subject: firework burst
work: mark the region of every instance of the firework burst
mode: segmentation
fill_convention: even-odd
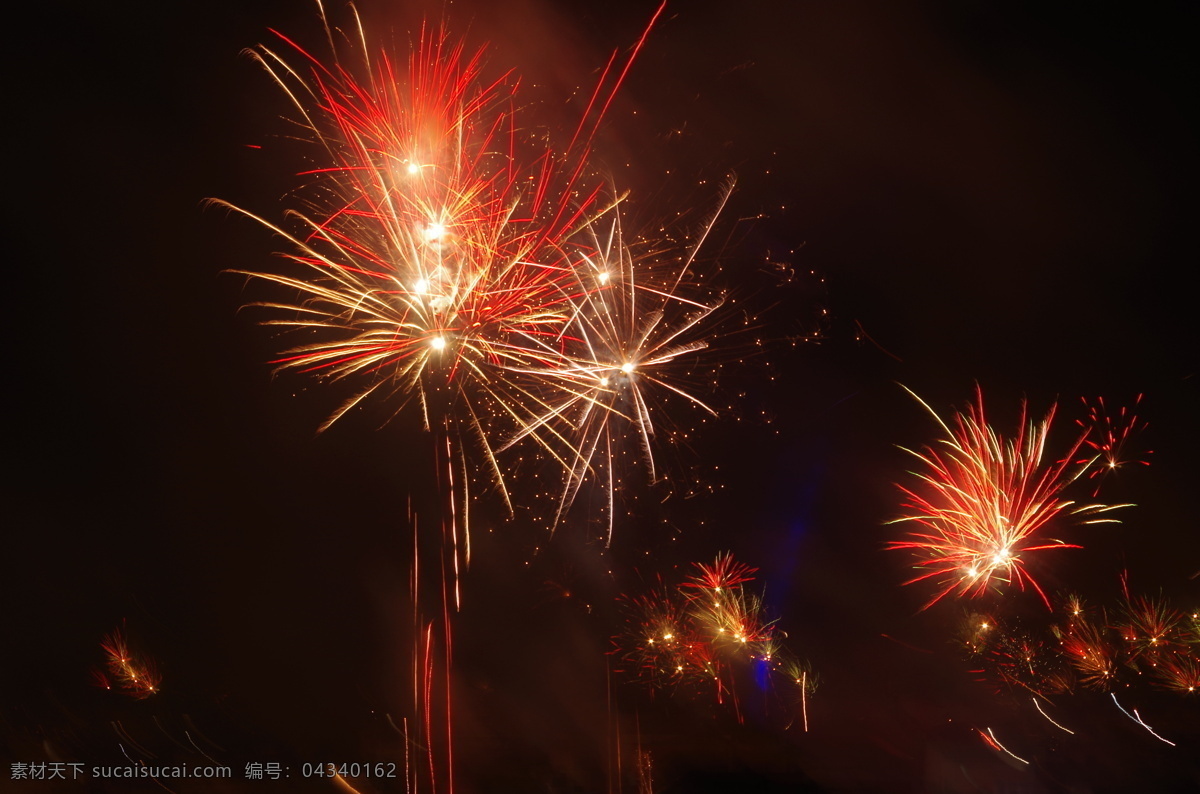
[[[1109,411],[1102,397],[1090,402],[1084,397],[1083,403],[1088,413],[1087,420],[1077,420],[1077,424],[1086,431],[1085,445],[1097,459],[1093,467],[1090,459],[1078,459],[1075,463],[1090,465],[1089,477],[1097,481],[1093,496],[1098,494],[1102,480],[1119,469],[1132,465],[1150,465],[1148,458],[1152,454],[1151,450],[1140,451],[1130,441],[1149,426],[1139,418],[1135,412],[1143,397],[1139,394],[1131,406],[1123,406],[1115,413]]]
[[[496,491],[512,513],[508,482],[514,469],[498,458],[513,447],[533,445],[532,457],[552,460],[566,472],[556,520],[569,508],[582,481],[598,472],[615,489],[611,450],[622,434],[637,436],[655,477],[650,449],[659,394],[667,393],[706,407],[671,378],[667,365],[705,348],[701,328],[721,301],[685,295],[692,264],[708,230],[681,256],[669,258],[653,243],[636,256],[621,231],[617,197],[589,164],[592,137],[659,13],[661,5],[620,71],[610,59],[568,145],[559,152],[517,116],[517,81],[509,75],[484,80],[479,51],[471,53],[442,32],[423,29],[407,66],[372,51],[363,32],[341,44],[325,22],[335,57],[327,64],[282,35],[281,53],[265,46],[253,54],[291,100],[297,127],[318,153],[320,166],[304,171],[303,203],[279,224],[228,205],[278,234],[291,248],[279,272],[234,271],[289,295],[257,303],[273,325],[299,340],[273,362],[280,370],[303,374],[345,389],[349,395],[320,428],[325,429],[369,398],[382,400],[397,415],[415,402],[424,428],[432,433],[439,506],[433,542],[418,542],[416,516],[409,514],[414,536],[413,698],[433,780],[445,775],[452,790],[453,734],[450,722],[451,614],[460,607],[460,576],[470,560],[469,505],[480,486]],[[672,275],[664,278],[654,266],[669,261]],[[354,59],[338,59],[342,47],[355,51]]]
[[[367,77],[358,80],[341,64],[329,68],[286,39],[307,69],[295,68],[266,47],[257,56],[294,101],[303,128],[327,152],[331,165],[306,173],[315,181],[307,212],[294,214],[301,229],[295,235],[261,218],[255,218],[291,242],[296,273],[244,273],[291,290],[298,300],[260,303],[276,315],[266,323],[318,337],[295,346],[274,362],[282,369],[313,374],[326,381],[353,380],[353,392],[323,428],[377,391],[399,410],[413,398],[419,402],[426,428],[460,422],[489,462],[495,484],[504,485],[490,440],[498,435],[497,424],[520,423],[544,406],[514,378],[500,376],[506,370],[537,370],[556,353],[524,344],[529,338],[560,337],[582,285],[577,276],[584,253],[570,238],[604,209],[597,207],[600,185],[583,185],[570,161],[519,136],[511,108],[515,87],[503,80],[487,83],[480,77],[478,52],[471,56],[441,33],[423,32],[407,69],[398,69],[386,55],[361,67]]]
[[[509,372],[524,375],[542,384],[541,413],[523,425],[506,447],[532,435],[564,467],[565,481],[557,500],[554,522],[557,526],[587,480],[599,481],[606,496],[609,540],[615,518],[615,496],[625,472],[619,462],[632,437],[652,483],[660,478],[653,452],[661,437],[678,443],[681,433],[673,426],[664,434],[657,428],[669,404],[689,406],[715,416],[718,412],[697,394],[713,385],[693,375],[696,360],[713,342],[711,317],[722,306],[723,297],[686,278],[733,186],[731,181],[721,196],[720,205],[689,249],[675,246],[668,240],[630,244],[622,233],[620,216],[615,212],[588,225],[581,284],[570,301],[572,312],[561,334],[552,338],[528,336],[525,343],[540,354],[538,368],[505,367]]]
[[[1169,605],[1164,598],[1139,597],[1126,598],[1122,619],[1115,627],[1125,642],[1131,663],[1136,664],[1143,663],[1151,667],[1156,666],[1162,658],[1184,648],[1185,633],[1183,627],[1184,615]]]
[[[673,587],[661,586],[649,594],[627,599],[628,630],[614,641],[628,672],[651,687],[714,697],[719,704],[729,701],[739,708],[739,680],[752,676],[759,688],[774,686],[795,701],[807,727],[807,699],[817,684],[811,669],[787,650],[774,621],[766,619],[762,597],[747,591],[743,585],[753,580],[755,569],[735,561],[730,554],[719,555],[711,565],[697,563],[684,581]]]
[[[97,671],[93,675],[94,684],[110,690],[115,688],[127,695],[139,699],[144,699],[156,694],[160,691],[161,680],[153,661],[132,651],[123,631],[118,629],[104,636],[100,646],[105,654],[108,674]]]
[[[1108,691],[1116,684],[1120,665],[1120,649],[1113,643],[1106,627],[1085,619],[1079,619],[1071,622],[1065,631],[1057,631],[1062,652],[1075,669],[1082,684],[1089,688],[1101,691]]]
[[[1041,531],[1060,517],[1094,516],[1125,505],[1077,504],[1061,495],[1087,468],[1067,468],[1087,436],[1080,437],[1060,463],[1043,463],[1054,412],[1053,406],[1040,423],[1027,422],[1023,408],[1016,437],[1005,438],[986,423],[981,390],[975,403],[948,424],[918,398],[946,433],[937,448],[928,447],[922,452],[907,450],[923,464],[924,471],[915,473],[922,487],[918,489],[900,486],[909,514],[889,523],[912,522],[920,527],[905,540],[891,542],[887,548],[915,550],[923,573],[908,582],[935,580],[938,588],[926,608],[952,592],[975,597],[1002,584],[1015,583],[1023,589],[1028,582],[1049,608],[1049,600],[1025,566],[1026,556],[1035,551],[1080,547],[1040,536]],[[1091,517],[1082,522],[1087,524],[1111,522],[1116,519]]]
[[[610,61],[569,144],[560,153],[517,120],[517,83],[509,75],[490,82],[482,78],[481,55],[451,42],[445,33],[424,30],[406,69],[385,55],[370,60],[360,31],[361,66],[325,65],[293,42],[280,36],[296,65],[269,47],[254,53],[294,103],[298,123],[329,163],[303,173],[310,183],[304,210],[291,213],[293,231],[239,209],[288,241],[290,267],[281,272],[235,272],[286,289],[294,298],[256,303],[271,314],[265,322],[303,339],[274,362],[278,368],[345,385],[350,394],[322,426],[323,430],[370,397],[380,398],[398,415],[409,403],[418,403],[424,426],[448,439],[437,443],[447,481],[456,482],[450,513],[466,509],[469,481],[479,478],[512,508],[503,453],[532,443],[531,456],[553,461],[564,472],[552,526],[557,526],[589,477],[605,484],[611,538],[614,496],[622,476],[615,463],[630,438],[647,464],[650,482],[659,478],[653,455],[662,407],[673,400],[715,414],[697,393],[713,379],[693,376],[694,359],[711,344],[711,319],[723,298],[691,277],[696,258],[733,186],[730,181],[708,223],[681,246],[666,238],[629,241],[623,231],[616,197],[589,165],[591,139],[641,43],[618,75]]]
[[[1155,668],[1155,672],[1158,685],[1163,688],[1180,694],[1193,695],[1200,691],[1200,656],[1181,651],[1173,651],[1162,658]]]

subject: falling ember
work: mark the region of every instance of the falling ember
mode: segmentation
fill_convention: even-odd
[[[1136,708],[1133,709],[1131,713],[1123,707],[1117,699],[1115,693],[1110,693],[1110,696],[1114,703],[1121,712],[1146,730],[1157,739],[1162,742],[1171,746],[1176,746],[1176,743],[1165,738],[1160,735],[1149,725],[1142,719]]]
[[[1054,412],[1053,406],[1041,423],[1027,422],[1023,409],[1016,436],[1005,438],[986,423],[981,390],[975,404],[946,424],[928,405],[918,399],[940,425],[945,434],[937,447],[928,447],[922,452],[907,451],[920,461],[923,467],[913,474],[920,483],[914,487],[900,486],[909,514],[889,523],[912,522],[919,526],[906,540],[890,542],[888,549],[913,549],[923,572],[908,583],[934,579],[938,588],[926,608],[951,593],[976,596],[1004,584],[1031,585],[1049,608],[1049,600],[1026,568],[1027,555],[1036,551],[1080,547],[1038,535],[1056,519],[1073,516],[1093,516],[1125,505],[1078,504],[1062,497],[1063,491],[1087,470],[1086,466],[1069,471],[1069,462],[1088,437],[1082,435],[1059,463],[1043,463]],[[1083,524],[1114,522],[1107,518],[1087,518]]]

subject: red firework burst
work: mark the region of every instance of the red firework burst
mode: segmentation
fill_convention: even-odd
[[[924,465],[916,474],[920,487],[900,486],[909,514],[890,523],[912,522],[920,527],[906,539],[890,543],[888,548],[915,550],[923,573],[909,581],[936,580],[938,589],[926,607],[955,591],[962,595],[977,596],[1001,584],[1015,583],[1023,589],[1028,582],[1049,607],[1049,600],[1025,566],[1027,554],[1048,549],[1080,548],[1059,540],[1041,537],[1042,530],[1061,517],[1093,515],[1119,507],[1096,504],[1079,505],[1063,497],[1063,491],[1083,473],[1083,469],[1069,470],[1069,463],[1087,437],[1079,437],[1059,463],[1044,463],[1047,442],[1055,411],[1053,406],[1039,424],[1028,421],[1023,407],[1016,436],[1005,437],[987,424],[981,389],[974,404],[947,423],[917,397],[946,433],[937,447],[928,447],[922,452],[908,451]],[[1090,518],[1082,523],[1101,523],[1115,519]]]

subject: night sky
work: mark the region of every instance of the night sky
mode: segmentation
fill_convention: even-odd
[[[656,791],[1184,791],[1200,787],[1199,701],[1137,682],[1117,695],[1175,746],[1164,745],[1120,712],[1107,694],[1084,691],[1052,698],[1068,736],[1042,720],[1026,695],[980,680],[953,640],[968,608],[988,608],[1030,627],[1051,622],[1036,593],[1016,591],[971,604],[950,597],[929,609],[906,552],[886,551],[914,460],[902,450],[935,442],[939,428],[901,383],[946,417],[981,391],[1002,433],[1059,403],[1055,444],[1070,446],[1085,398],[1138,407],[1151,466],[1126,467],[1105,482],[1102,500],[1135,503],[1117,524],[1055,527],[1055,535],[1085,548],[1048,552],[1029,564],[1046,591],[1116,608],[1122,585],[1189,610],[1200,605],[1200,545],[1194,496],[1200,477],[1200,393],[1194,299],[1197,158],[1195,20],[1182,2],[1143,9],[980,2],[713,3],[678,0],[661,17],[596,136],[595,167],[619,190],[630,190],[627,225],[695,228],[716,205],[722,182],[735,173],[738,183],[701,264],[754,328],[713,341],[723,365],[716,420],[681,404],[664,405],[664,422],[693,429],[690,446],[660,451],[669,479],[652,487],[634,470],[609,548],[589,511],[601,495],[585,488],[573,517],[550,536],[520,497],[514,519],[486,497],[475,507],[473,560],[455,627],[456,789],[465,792],[636,792],[636,746],[652,755]],[[282,341],[242,307],[264,290],[227,270],[278,268],[282,240],[205,200],[216,197],[278,222],[297,183],[284,96],[243,51],[282,31],[319,51],[323,38],[314,5],[299,1],[56,4],[9,28],[6,134],[10,420],[6,484],[0,791],[161,791],[153,782],[16,783],[9,763],[61,760],[120,764],[130,736],[164,763],[206,763],[186,735],[236,774],[229,783],[167,782],[173,791],[335,791],[328,781],[241,781],[246,762],[404,761],[401,736],[412,642],[407,586],[413,546],[409,507],[429,514],[431,442],[413,413],[375,403],[317,434],[342,397],[300,376],[271,374]],[[791,647],[819,676],[806,734],[769,697],[749,698],[740,716],[715,700],[653,692],[619,673],[612,638],[625,625],[621,602],[726,551],[759,570],[754,584]],[[485,75],[520,74],[531,125],[568,137],[608,55],[638,40],[655,2],[371,3],[359,5],[375,38],[402,53],[425,15],[486,50]],[[121,626],[162,672],[162,693],[141,702],[89,686],[104,634]],[[1028,765],[989,749],[976,731],[989,728]],[[402,780],[356,784],[363,792],[404,790]],[[347,7],[332,3],[331,20],[349,22]]]

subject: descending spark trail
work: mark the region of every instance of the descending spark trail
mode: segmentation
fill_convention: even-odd
[[[923,487],[920,491],[900,485],[909,514],[889,523],[912,522],[921,527],[906,540],[890,542],[889,549],[911,549],[917,553],[920,567],[927,571],[909,581],[937,580],[938,590],[925,606],[930,606],[952,592],[977,596],[1002,583],[1030,584],[1049,608],[1049,599],[1025,567],[1025,556],[1034,551],[1080,547],[1036,536],[1058,517],[1094,515],[1126,505],[1077,504],[1062,497],[1062,493],[1088,466],[1070,472],[1067,466],[1087,437],[1082,435],[1058,464],[1043,463],[1054,407],[1040,424],[1027,423],[1023,409],[1016,437],[1006,439],[986,423],[981,389],[974,404],[954,417],[952,425],[942,420],[928,405],[913,395],[932,415],[945,433],[938,448],[927,447],[923,453],[906,450],[922,463],[925,471],[915,474]],[[1108,518],[1090,518],[1082,523],[1090,524],[1116,521]]]

